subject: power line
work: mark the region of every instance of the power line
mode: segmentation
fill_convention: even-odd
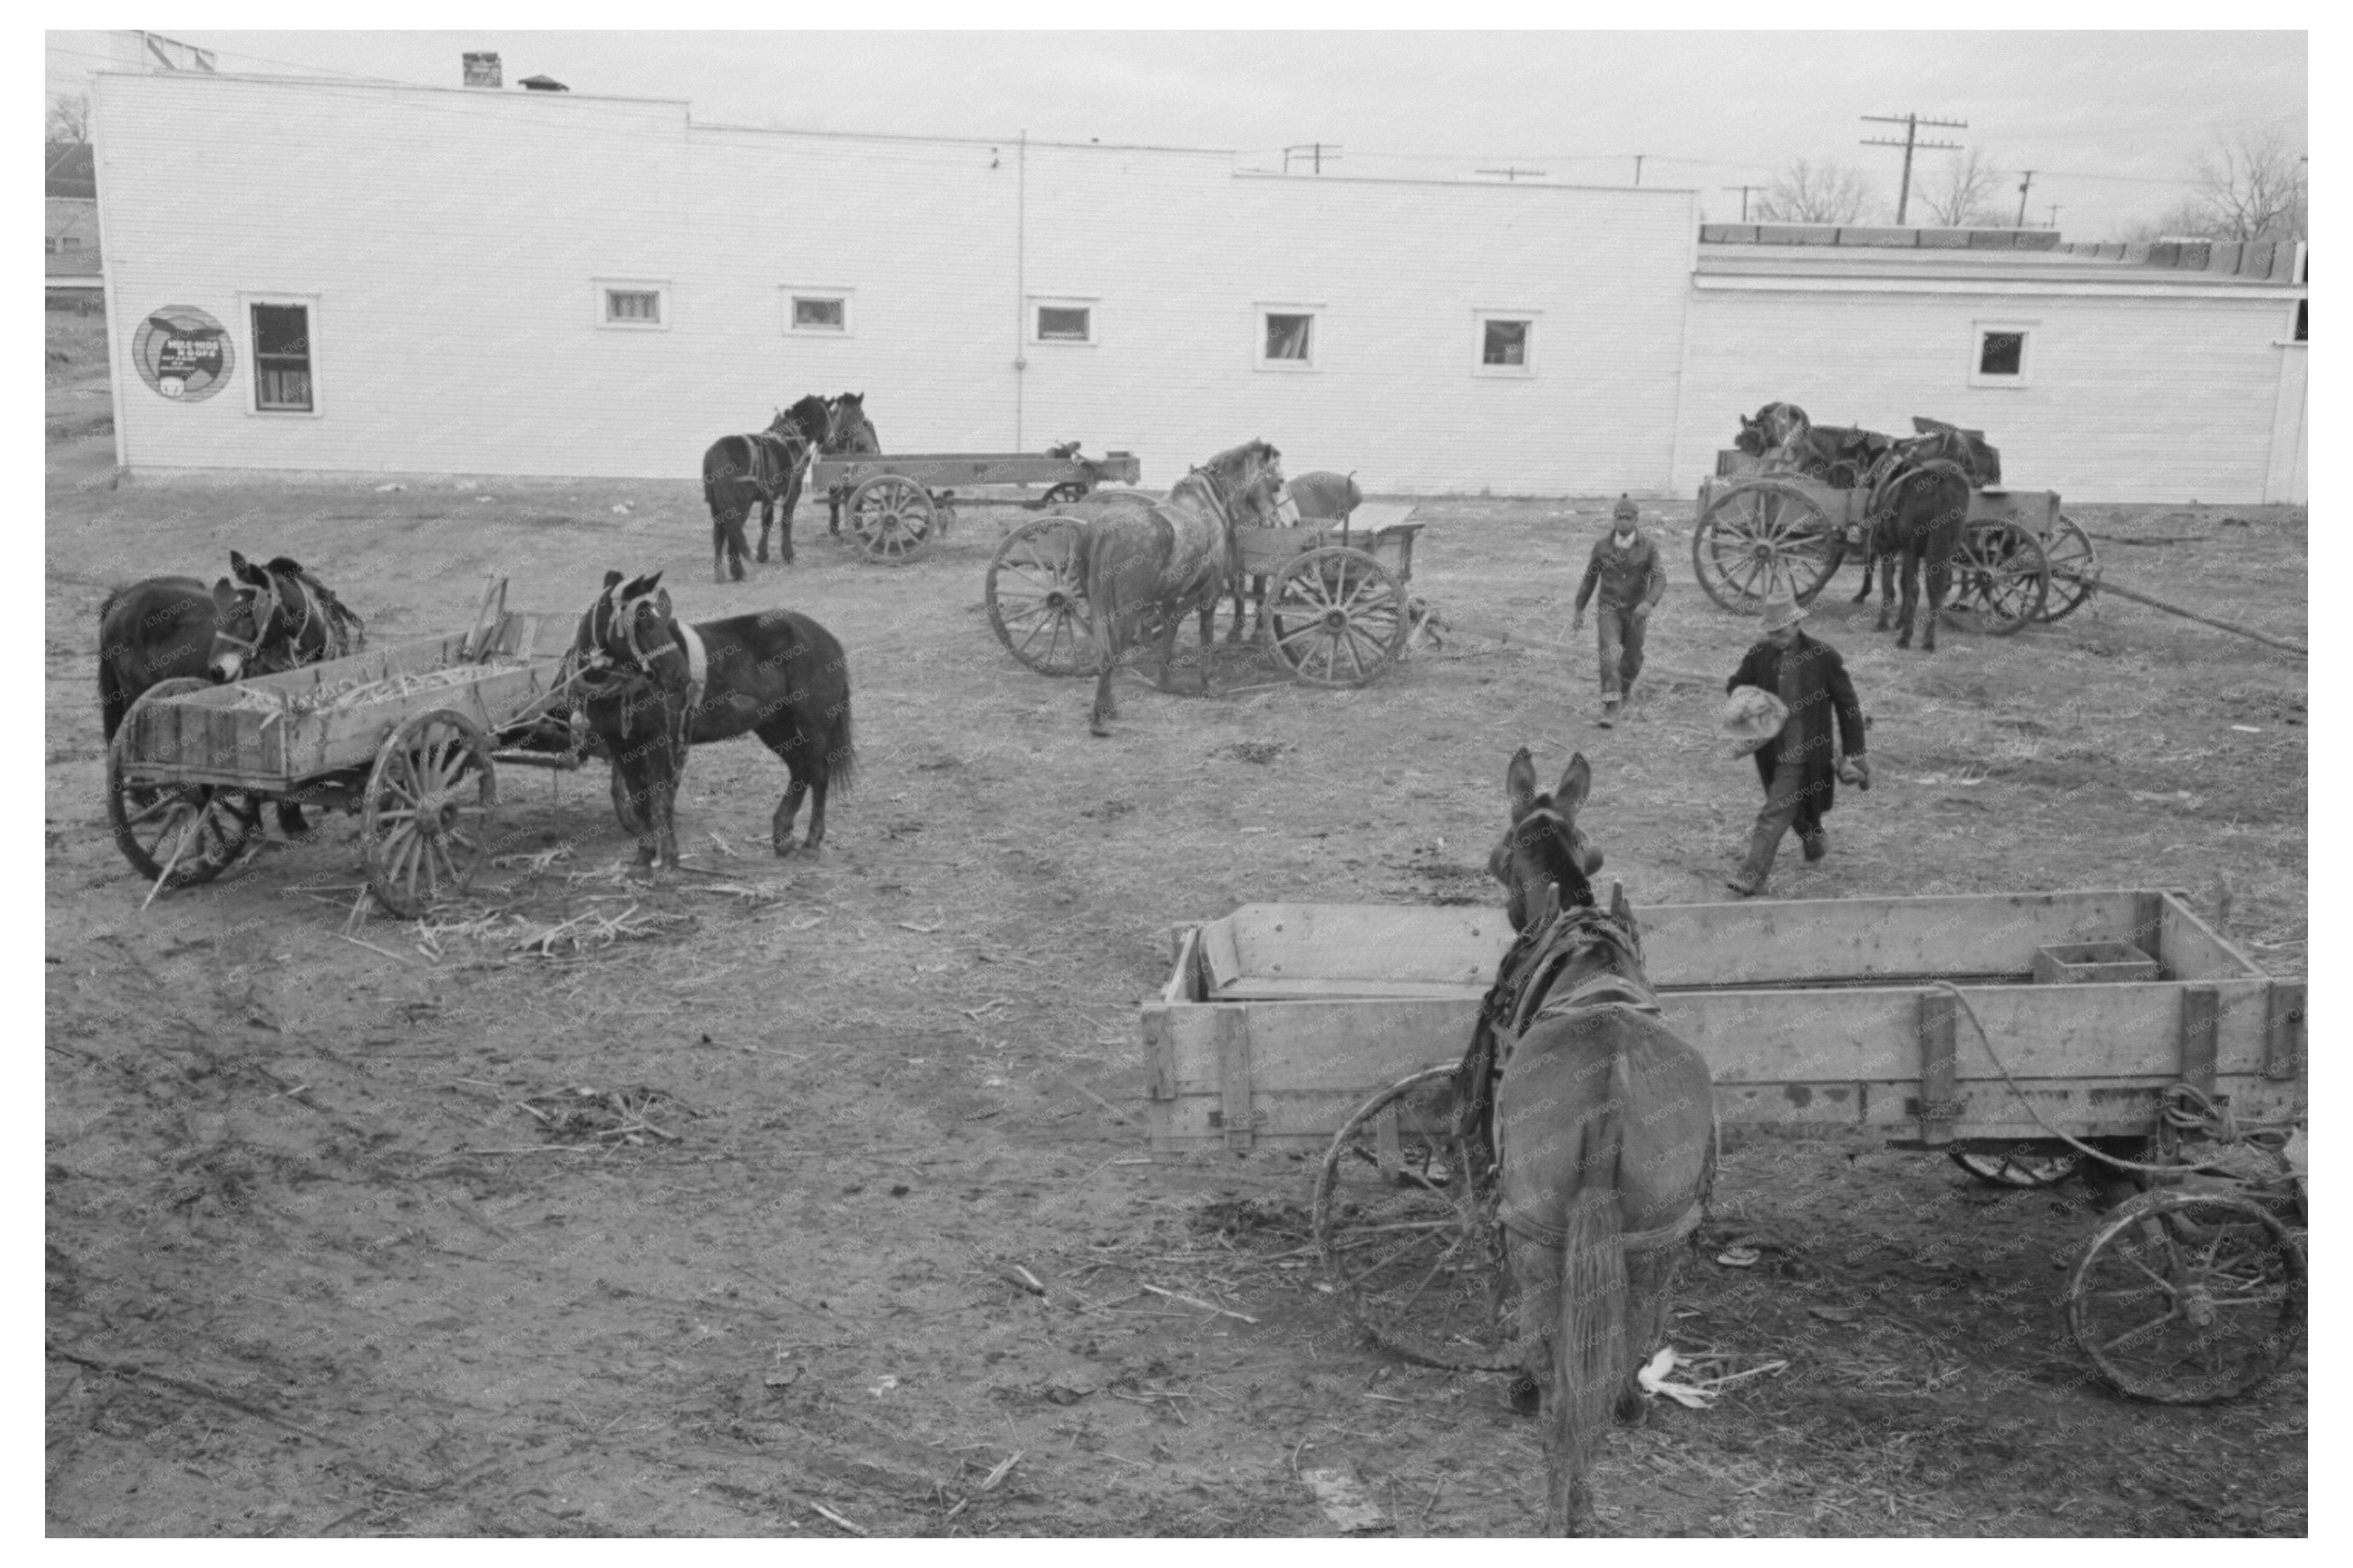
[[[1922,125],[1966,129],[1968,122],[1925,119],[1915,113],[1902,116],[1862,116],[1865,121],[1905,124],[1906,128],[1905,139],[1900,143],[1887,139],[1865,139],[1862,145],[1901,146],[1904,150],[1903,175],[1895,222],[1898,226],[1905,225],[1915,146],[1926,150],[1961,150],[1958,143],[1936,142],[1916,143],[1917,128]]]
[[[1514,183],[1519,176],[1541,177],[1546,174],[1547,170],[1518,167],[1514,165],[1499,168],[1479,168],[1475,172],[1482,174],[1500,175],[1505,177],[1508,183]]]

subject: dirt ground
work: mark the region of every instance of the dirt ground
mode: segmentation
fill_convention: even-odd
[[[111,487],[95,331],[53,316],[47,559],[47,1521],[53,1535],[1121,1535],[1527,1534],[1541,1520],[1542,1454],[1498,1378],[1409,1366],[1347,1330],[1304,1247],[1313,1162],[1278,1153],[1149,1162],[1137,1001],[1166,979],[1168,927],[1256,900],[1482,901],[1510,751],[1530,744],[1548,778],[1579,748],[1597,773],[1587,822],[1637,904],[1715,900],[1757,803],[1753,770],[1712,757],[1707,724],[1752,626],[1707,604],[1688,576],[1689,501],[1657,508],[1676,581],[1652,626],[1651,660],[1711,682],[1654,681],[1630,723],[1596,730],[1591,665],[1455,635],[1355,693],[1298,689],[1240,663],[1211,700],[1127,685],[1116,739],[1087,736],[1084,685],[1029,674],[999,651],[982,612],[982,572],[1010,510],[970,509],[948,543],[901,570],[860,566],[802,510],[799,564],[713,587],[692,484],[184,479]],[[108,837],[94,675],[97,605],[110,584],[155,572],[223,573],[229,549],[297,555],[388,638],[463,628],[488,572],[511,575],[515,606],[565,611],[591,598],[606,567],[659,568],[687,616],[787,605],[817,616],[851,651],[860,769],[820,857],[771,859],[765,832],[784,771],[750,740],[697,752],[680,812],[693,876],[637,883],[599,773],[504,775],[501,823],[528,850],[431,922],[346,925],[360,875],[353,819],[153,905]],[[1607,1443],[1597,1478],[1604,1525],[1634,1535],[2300,1535],[2307,1525],[2306,1365],[2239,1405],[2194,1410],[2128,1404],[2090,1380],[2055,1304],[2088,1217],[2081,1186],[2007,1194],[1870,1137],[1732,1136],[1713,1225],[1680,1301],[1673,1342],[1730,1372],[1782,1361],[1703,1412],[1669,1405]],[[1846,604],[1850,568],[1812,624],[1846,654],[1872,721],[1876,788],[1840,799],[1828,861],[1776,872],[1783,897],[2178,885],[2266,967],[2300,974],[2306,956],[2306,668],[2293,657],[2120,600],[2006,640],[1952,634],[1936,656],[1897,652]],[[2303,510],[2071,506],[2121,582],[2289,638],[2306,636]],[[1565,639],[1569,597],[1607,501],[1426,501],[1414,587],[1440,607]],[[1736,1234],[1766,1238],[1759,1268],[1708,1261]]]

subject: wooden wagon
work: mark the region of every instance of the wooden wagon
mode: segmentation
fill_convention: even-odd
[[[353,656],[224,686],[189,679],[164,681],[144,692],[125,716],[108,753],[109,816],[118,846],[133,867],[163,889],[185,888],[214,878],[259,845],[262,805],[273,801],[336,806],[361,814],[368,884],[389,911],[408,918],[462,890],[491,851],[497,763],[569,768],[584,760],[563,707],[563,666],[577,616],[507,612],[501,581],[468,634],[396,641]]]
[[[1693,542],[1693,568],[1702,587],[1718,605],[1740,614],[1757,614],[1776,583],[1789,585],[1800,604],[1808,604],[1826,587],[1850,550],[1866,550],[1870,517],[1887,501],[1883,487],[1833,485],[1736,449],[1718,451],[1716,475],[1701,484]],[[1984,632],[2004,636],[2035,621],[2055,622],[2077,609],[2098,582],[2096,556],[2088,535],[2063,513],[2057,492],[1973,486],[1960,556],[1953,563],[1956,588],[1945,613],[1973,616]]]
[[[1873,1129],[1896,1146],[1947,1152],[1988,1180],[2041,1181],[2040,1159],[2078,1142],[2125,1159],[2189,1158],[2220,1117],[2241,1127],[2290,1122],[2305,1111],[2305,982],[2268,977],[2169,891],[2117,889],[2033,894],[1772,901],[1657,907],[1641,913],[1648,973],[1672,1027],[1709,1058],[1723,1122]],[[1440,1365],[1504,1368],[1518,1364],[1509,1321],[1498,1302],[1492,1199],[1455,1118],[1455,1076],[1483,994],[1514,933],[1498,910],[1262,903],[1177,932],[1174,973],[1141,1018],[1153,1075],[1148,1125],[1156,1155],[1269,1148],[1325,1151],[1315,1201],[1318,1239],[1343,1307],[1390,1348]],[[2286,1319],[2301,1311],[2301,1262],[2276,1205],[2192,1184],[2156,1186],[2106,1217],[2077,1265],[2068,1306],[2072,1326],[2105,1376],[2127,1392],[2158,1399],[2207,1399],[2243,1391],[2282,1354]],[[2261,1274],[2256,1303],[2213,1332],[2240,1357],[2207,1379],[2137,1362],[2112,1321],[2145,1271],[2149,1226],[2194,1224],[2222,1239],[2196,1289],[2211,1303],[2225,1267]]]
[[[914,558],[936,535],[944,538],[955,519],[956,489],[934,487],[1046,485],[1037,506],[1058,505],[1082,499],[1103,483],[1134,484],[1140,481],[1140,463],[1132,453],[1113,452],[1101,459],[1030,454],[865,454],[818,457],[814,462],[810,487],[828,495],[830,526],[838,531],[846,510],[852,537],[865,559],[896,565]]]
[[[1269,581],[1257,607],[1254,634],[1296,681],[1325,687],[1359,687],[1377,679],[1403,656],[1414,627],[1414,607],[1408,595],[1415,539],[1425,524],[1409,521],[1413,504],[1367,502],[1339,526],[1236,529],[1238,574]],[[1034,519],[1007,536],[988,568],[984,593],[991,623],[1006,649],[1032,670],[1059,677],[1093,673],[1081,546],[1084,522],[1073,515]]]

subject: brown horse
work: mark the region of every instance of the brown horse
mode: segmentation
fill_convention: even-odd
[[[768,560],[768,537],[777,511],[781,507],[780,560],[793,563],[792,521],[808,460],[831,433],[831,411],[824,398],[812,395],[778,412],[766,430],[722,437],[708,447],[702,462],[703,491],[712,519],[714,582],[744,581],[744,528],[752,504],[760,505],[762,522],[755,560],[764,563]]]
[[[1505,782],[1512,825],[1491,855],[1490,870],[1507,888],[1507,914],[1519,937],[1503,962],[1488,1005],[1509,1044],[1494,1111],[1507,1263],[1518,1292],[1525,1373],[1546,1392],[1549,1534],[1590,1534],[1596,1524],[1587,1471],[1609,1417],[1639,1421],[1644,1412],[1635,1373],[1661,1337],[1682,1242],[1696,1229],[1715,1179],[1716,1129],[1711,1074],[1704,1058],[1666,1027],[1643,974],[1640,931],[1619,889],[1607,913],[1598,908],[1587,867],[1599,862],[1575,819],[1589,791],[1590,765],[1576,755],[1554,792],[1542,795],[1526,750],[1513,757]]]
[[[1765,404],[1755,416],[1740,416],[1742,429],[1736,437],[1736,449],[1761,458],[1785,449],[1810,427],[1810,420],[1803,407],[1784,401]]]
[[[1920,465],[1897,478],[1887,510],[1870,525],[1871,552],[1880,562],[1882,602],[1875,630],[1888,630],[1900,567],[1902,595],[1897,647],[1910,648],[1924,564],[1926,580],[1926,619],[1922,651],[1935,652],[1937,623],[1956,557],[1961,552],[1972,490],[1967,472],[1950,461],[1936,460]],[[1868,594],[1872,558],[1866,557],[1864,591]]]
[[[1160,687],[1169,688],[1176,637],[1188,613],[1200,616],[1203,694],[1209,690],[1213,615],[1218,599],[1235,574],[1237,525],[1293,526],[1298,513],[1285,485],[1278,450],[1261,439],[1219,453],[1178,481],[1164,502],[1121,496],[1082,512],[1086,590],[1098,678],[1090,723],[1093,735],[1109,736],[1108,721],[1118,716],[1112,683],[1119,658],[1152,627],[1161,635]]]
[[[259,567],[232,551],[232,578],[218,579],[210,593],[216,613],[206,669],[214,682],[230,682],[249,675],[275,673],[361,651],[365,646],[364,625],[326,586],[290,558],[280,556]]]

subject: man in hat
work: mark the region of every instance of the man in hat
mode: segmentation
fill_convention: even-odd
[[[1581,629],[1588,604],[1599,587],[1599,669],[1603,708],[1598,724],[1611,728],[1622,700],[1630,700],[1632,685],[1642,666],[1645,623],[1665,591],[1666,576],[1655,543],[1639,530],[1639,509],[1623,494],[1613,510],[1611,531],[1596,542],[1575,605],[1571,633]]]
[[[1751,647],[1727,683],[1727,692],[1746,685],[1777,695],[1790,715],[1776,738],[1754,752],[1767,798],[1756,821],[1745,863],[1726,885],[1744,898],[1759,892],[1768,877],[1783,834],[1795,826],[1809,862],[1820,860],[1828,849],[1821,818],[1831,807],[1840,779],[1870,788],[1864,721],[1853,688],[1837,651],[1799,629],[1806,615],[1788,585],[1777,583],[1767,597],[1763,618],[1765,637]]]

